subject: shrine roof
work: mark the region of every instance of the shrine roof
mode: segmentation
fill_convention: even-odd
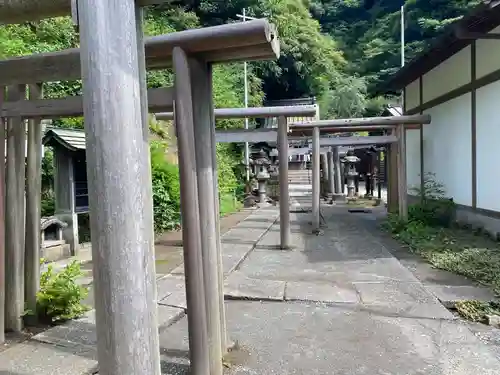
[[[61,147],[73,152],[86,149],[85,132],[81,130],[75,129],[48,128],[45,133],[42,140],[43,144],[57,147]]]

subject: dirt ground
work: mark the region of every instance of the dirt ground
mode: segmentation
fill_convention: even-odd
[[[158,236],[155,242],[156,262],[156,270],[157,274],[167,274],[180,265],[183,261],[182,254],[182,231],[175,231],[173,232],[168,232]],[[221,235],[225,233],[240,222],[247,218],[251,212],[250,210],[241,210],[241,211],[225,216],[220,219],[220,227]]]

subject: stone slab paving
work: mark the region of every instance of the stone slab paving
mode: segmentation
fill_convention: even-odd
[[[79,375],[88,373],[96,368],[96,346],[95,313],[93,309],[84,317],[50,329],[35,336],[29,341],[0,353],[0,375],[62,374],[69,375]],[[276,207],[269,207],[264,209],[256,210],[222,237],[223,265],[224,271],[227,276],[238,267],[259,240],[269,229],[278,218],[279,213]],[[159,332],[165,331],[171,325],[183,317],[186,311],[186,301],[184,285],[183,265],[177,271],[167,275],[158,275],[157,280]],[[174,374],[181,370],[187,370],[186,365],[173,366],[169,363],[163,362],[162,367],[165,374]],[[241,244],[234,244],[230,241],[241,241]]]
[[[226,357],[230,367],[226,374],[273,375],[311,375],[469,375],[473,374],[490,375],[499,374],[500,362],[486,345],[482,344],[468,328],[466,322],[445,320],[405,318],[378,314],[363,310],[356,305],[331,306],[315,303],[288,303],[241,301],[228,301],[226,305],[226,315],[231,338],[237,341],[239,348]],[[187,323],[184,318],[161,334],[160,341],[165,349],[163,359],[172,366],[188,362],[176,354],[188,352]],[[187,375],[188,371],[175,373]],[[180,340],[170,340],[176,336]]]
[[[180,275],[167,275],[157,281],[157,295],[158,303],[164,305],[170,305],[175,307],[186,308],[185,284],[185,280],[184,276]]]
[[[226,296],[257,299],[262,296],[261,301],[229,301],[226,314],[232,339],[238,341],[243,349],[235,354],[233,374],[323,374],[446,375],[493,374],[500,373],[500,358],[497,350],[475,335],[469,324],[458,319],[439,302],[437,289],[429,288],[391,253],[392,247],[397,245],[383,240],[376,225],[380,213],[376,209],[371,214],[347,214],[348,207],[335,206],[322,208],[327,223],[322,236],[308,235],[310,213],[292,213],[292,219],[303,231],[294,237],[295,250],[281,251],[267,248],[279,233],[279,225],[275,224],[241,265],[238,271],[226,280]],[[168,328],[170,336],[185,323],[181,322]],[[446,293],[458,293],[461,289],[448,289]],[[281,300],[281,287],[285,291]],[[276,299],[283,302],[269,302]]]
[[[86,347],[72,348],[62,347],[33,341],[29,341],[17,345],[0,354],[0,375],[54,375],[83,374],[91,373],[95,369],[97,364],[95,351]]]
[[[284,298],[286,281],[249,278],[242,273],[243,272],[236,271],[229,276],[225,281],[224,290],[225,297],[236,298],[266,300],[273,300],[282,301]]]
[[[230,338],[238,342],[237,349],[228,355],[228,375],[292,374],[377,375],[491,375],[500,373],[500,353],[491,343],[499,336],[479,334],[479,330],[453,316],[436,298],[440,291],[431,288],[394,256],[398,245],[383,238],[376,227],[380,213],[377,208],[371,214],[349,214],[344,206],[325,206],[322,211],[327,222],[322,236],[310,235],[309,213],[292,213],[292,237],[295,249],[286,251],[278,250],[279,236],[278,212],[276,207],[261,209],[236,226],[223,238],[225,281],[225,294],[228,298],[226,315]],[[183,272],[179,271],[158,280],[158,295],[161,320],[160,339],[163,373],[168,374],[189,374],[189,357],[183,283]],[[95,350],[95,330],[91,316],[75,322],[72,329],[49,330],[31,342],[45,345],[52,343],[72,354],[84,348]],[[448,294],[458,294],[460,290],[446,289]],[[92,357],[87,353],[82,361]],[[56,333],[56,340],[48,334]],[[23,375],[16,370],[12,375]],[[69,370],[65,374],[78,374]]]
[[[288,281],[286,285],[284,300],[291,301],[309,301],[331,303],[360,303],[360,297],[358,291],[350,285],[344,284],[344,285],[332,283],[320,282]]]
[[[34,341],[49,344],[53,344],[63,348],[76,349],[85,347],[90,351],[95,351],[97,343],[97,339],[95,327],[95,312],[91,311],[87,316],[80,319],[74,320],[62,325],[60,325],[34,336]],[[159,328],[161,331],[185,315],[185,309],[169,306],[159,304],[158,309]]]

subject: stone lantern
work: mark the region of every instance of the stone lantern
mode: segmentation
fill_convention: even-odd
[[[356,165],[361,159],[355,156],[353,150],[349,150],[345,156],[342,161],[345,166],[345,174],[347,178],[347,199],[355,199],[355,179],[359,174],[356,169]]]
[[[262,148],[254,161],[255,169],[256,174],[255,177],[258,183],[258,187],[259,203],[265,203],[267,199],[266,188],[267,190],[267,182],[271,176],[270,175],[268,169],[271,164],[264,150]]]

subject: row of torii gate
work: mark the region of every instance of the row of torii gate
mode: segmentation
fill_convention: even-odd
[[[288,248],[290,244],[288,177],[288,136],[312,137],[313,143],[313,228],[319,228],[319,190],[320,145],[389,144],[391,189],[398,192],[399,211],[404,216],[406,211],[405,128],[431,122],[428,116],[317,121],[306,124],[287,124],[286,118],[311,115],[311,107],[284,107],[245,109],[214,110],[212,88],[212,64],[251,60],[276,59],[279,55],[279,43],[275,27],[264,19],[179,32],[147,38],[142,37],[142,6],[166,2],[158,0],[0,0],[0,23],[13,23],[71,14],[80,30],[80,48],[14,58],[0,61],[0,118],[5,129],[6,142],[1,139],[5,133],[0,131],[0,149],[6,145],[6,163],[0,163],[0,179],[7,182],[0,185],[0,340],[5,330],[21,330],[25,298],[28,309],[35,307],[39,280],[40,220],[41,119],[48,118],[84,116],[87,147],[87,167],[90,207],[99,373],[105,375],[160,375],[160,362],[156,297],[151,179],[148,139],[148,112],[174,111],[178,147],[181,191],[182,222],[191,370],[192,375],[222,375],[222,358],[228,347],[225,324],[218,214],[215,117],[222,117],[225,110],[238,112],[229,117],[278,117],[278,129],[229,131],[222,133],[231,142],[254,142],[265,139],[278,141],[280,165],[280,181],[281,247]],[[41,82],[81,79],[83,83],[83,95],[59,99],[42,99]],[[174,88],[146,89],[146,69],[162,69],[172,67],[175,74]],[[375,130],[388,129],[390,134],[382,137],[320,138],[320,132],[332,133]],[[27,126],[27,160],[25,156],[26,120]]]

